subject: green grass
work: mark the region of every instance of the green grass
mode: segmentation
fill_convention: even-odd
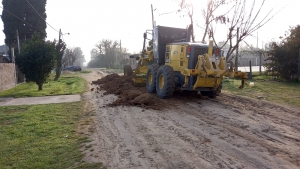
[[[41,168],[45,169],[49,168],[104,168],[100,163],[87,164],[81,161],[83,156],[79,149],[82,143],[89,141],[87,136],[78,134],[76,130],[83,116],[83,102],[77,102],[75,103],[56,104],[46,105],[23,106],[7,107],[0,107],[0,150],[1,154],[0,159],[0,166],[5,169],[16,168]]]
[[[107,73],[122,73],[125,71],[122,69],[105,69],[101,70]]]
[[[83,70],[79,73],[86,73],[87,74],[93,72],[88,70],[87,70]]]
[[[273,79],[269,76],[264,76],[266,75],[259,76],[255,75],[252,80],[248,80],[247,79],[246,84],[244,89],[239,89],[238,87],[240,86],[241,82],[240,80],[236,80],[230,79],[229,81],[225,80],[223,80],[223,88],[222,92],[227,93],[246,96],[254,98],[259,98],[257,97],[262,95],[263,99],[273,102],[300,107],[300,84],[298,83],[290,83],[282,81],[276,80],[271,80]],[[254,87],[249,86],[250,82],[254,82]]]
[[[53,81],[55,75],[51,75],[47,82],[43,85],[43,90],[39,91],[38,90],[38,86],[34,83],[33,82],[21,84],[12,89],[1,92],[0,93],[0,97],[31,97],[44,96],[59,95],[63,95],[80,94],[84,92],[87,83],[86,82],[83,78],[75,74],[67,74],[61,76],[58,81]]]

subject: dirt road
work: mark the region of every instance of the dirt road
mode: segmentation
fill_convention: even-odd
[[[85,150],[86,155],[85,160],[92,162],[101,162],[109,168],[128,169],[128,168],[141,169],[155,168],[162,169],[173,169],[180,168],[187,169],[194,168],[201,169],[230,168],[234,169],[251,168],[289,169],[300,168],[300,109],[286,107],[262,101],[222,94],[216,99],[204,99],[192,100],[176,98],[161,102],[170,105],[164,110],[154,110],[131,106],[108,107],[107,105],[118,98],[113,95],[105,95],[101,92],[87,92],[83,97],[88,101],[90,108],[94,110],[95,131],[90,137],[93,141],[88,145],[92,148]],[[94,72],[84,76],[89,81],[95,80],[107,76],[103,71]],[[90,85],[91,89],[97,86]]]

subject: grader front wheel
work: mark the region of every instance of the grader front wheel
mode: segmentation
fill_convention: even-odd
[[[172,67],[166,65],[159,67],[156,77],[156,92],[159,98],[167,98],[173,95],[175,87],[175,77],[174,72]]]
[[[154,65],[149,66],[146,77],[146,85],[147,91],[151,93],[155,93],[156,91],[156,78],[157,72],[159,68],[160,67],[156,64],[152,64]]]

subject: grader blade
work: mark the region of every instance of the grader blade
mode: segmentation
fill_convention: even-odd
[[[139,87],[147,85],[146,84],[146,76],[134,76],[132,79],[134,83],[134,86],[138,86]]]

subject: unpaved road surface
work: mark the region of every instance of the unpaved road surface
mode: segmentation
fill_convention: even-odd
[[[200,99],[196,100],[178,99],[161,100],[165,104],[169,104],[166,109],[160,110],[147,109],[133,106],[124,106],[110,107],[106,105],[116,100],[118,96],[110,95],[105,95],[101,92],[87,92],[84,97],[88,102],[95,113],[94,120],[94,132],[90,137],[92,141],[90,145],[91,149],[85,151],[86,155],[85,160],[89,162],[101,162],[109,168],[124,169],[130,168],[139,169],[155,168],[160,169],[175,169],[179,168],[186,169],[204,169],[229,168],[236,169],[249,168],[292,169],[300,168],[300,110],[296,108],[285,107],[259,100],[245,98],[222,94],[216,99]],[[84,77],[89,81],[96,80],[107,75],[101,71],[94,71]],[[97,87],[90,84],[91,89]]]

